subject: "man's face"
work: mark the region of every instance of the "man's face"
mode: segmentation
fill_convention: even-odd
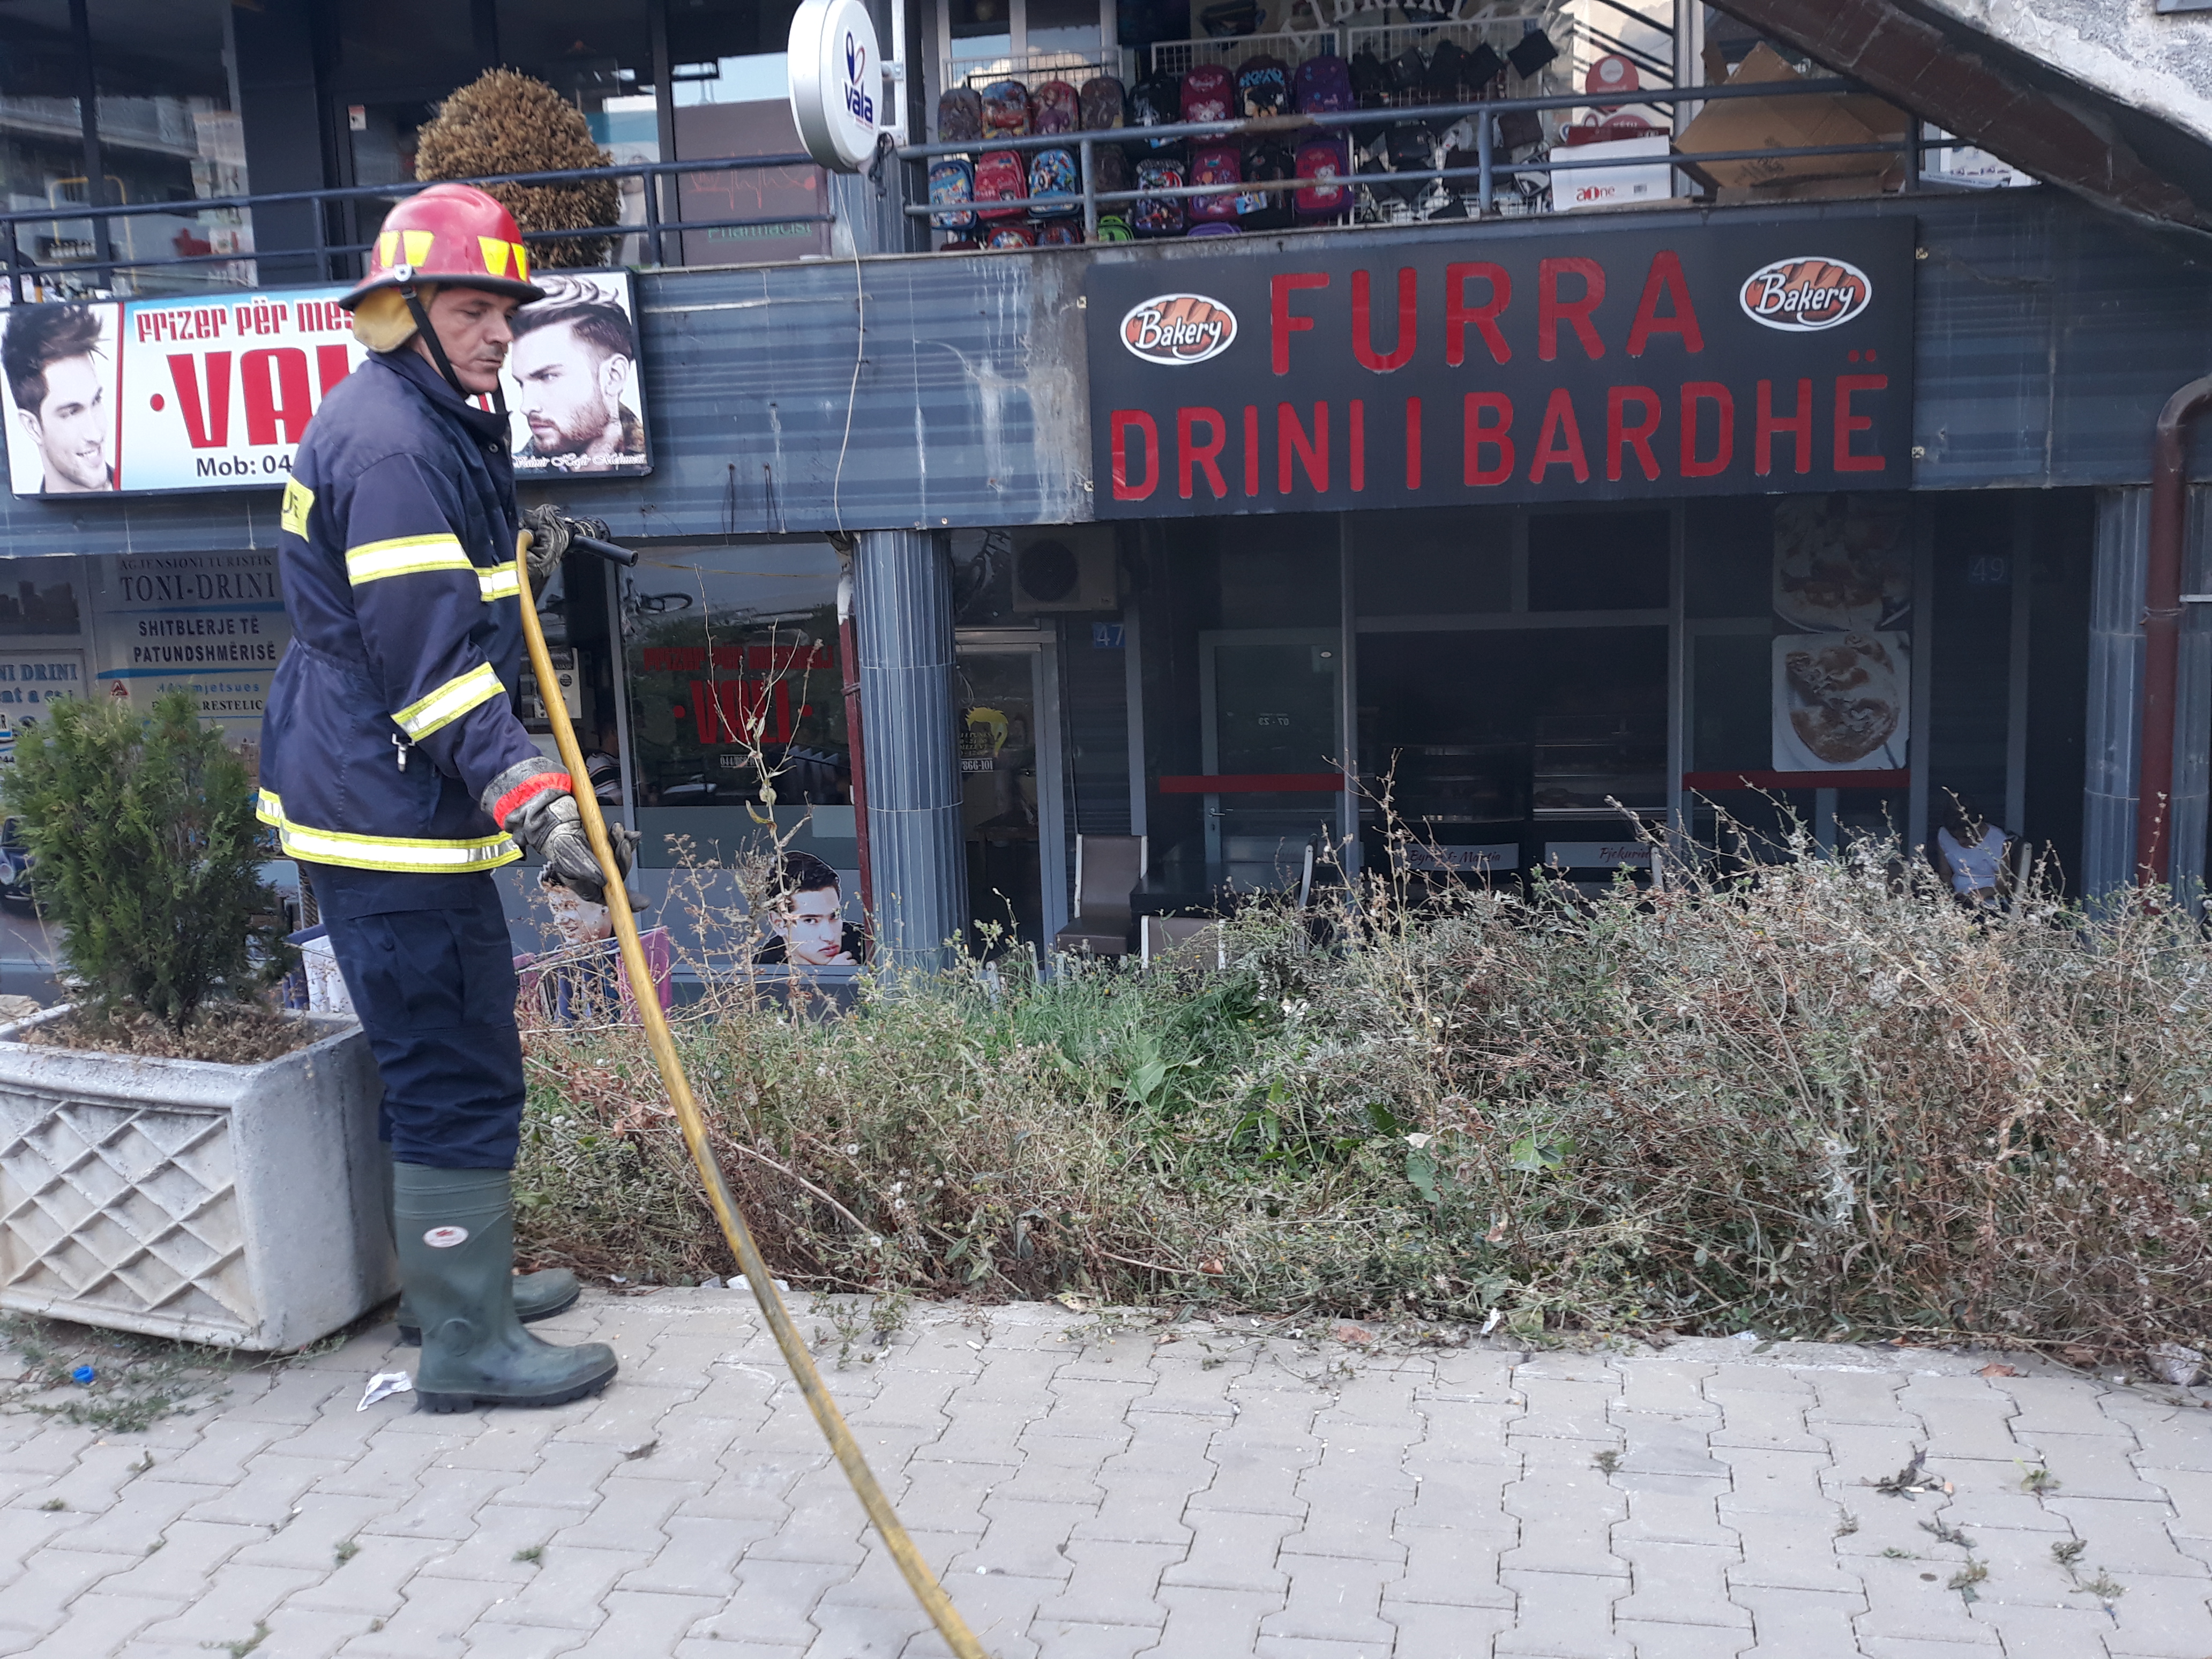
[[[628,358],[600,355],[580,338],[570,325],[556,324],[530,332],[514,343],[513,370],[521,387],[520,407],[530,428],[534,447],[541,454],[581,454],[603,437],[617,445],[619,398],[629,368]]]
[[[487,394],[497,389],[500,372],[514,340],[508,321],[520,304],[515,298],[483,290],[460,287],[441,288],[428,302],[428,314],[458,379],[471,393]],[[416,349],[429,359],[428,343],[416,337]]]
[[[817,965],[849,963],[852,959],[842,949],[842,901],[838,889],[831,887],[798,893],[778,919],[785,939],[787,960],[794,963]]]
[[[40,447],[46,491],[62,493],[102,491],[111,488],[106,458],[107,424],[104,399],[104,380],[93,356],[88,354],[56,361],[44,371],[48,392],[37,410],[21,410],[18,415]]]

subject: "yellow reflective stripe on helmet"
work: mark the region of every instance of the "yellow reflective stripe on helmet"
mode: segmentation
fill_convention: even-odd
[[[511,561],[507,563],[489,568],[477,568],[482,600],[490,602],[504,598],[519,596],[520,589],[519,573],[515,562]]]
[[[349,580],[356,587],[382,578],[420,572],[448,569],[467,571],[474,568],[457,538],[449,532],[378,541],[348,550],[345,556]]]
[[[441,685],[428,695],[397,712],[393,718],[410,738],[419,740],[483,703],[504,695],[504,689],[489,664],[482,664]]]
[[[434,232],[407,229],[400,233],[406,257],[406,263],[419,269],[428,262],[434,242]]]
[[[280,529],[305,539],[308,532],[308,520],[314,500],[314,492],[295,479],[288,482],[283,493],[280,518]]]
[[[277,829],[283,850],[289,856],[308,861],[403,873],[446,873],[493,867],[517,860],[521,854],[512,838],[503,834],[482,838],[441,840],[373,836],[322,830],[296,823],[285,817],[280,798],[271,791],[260,790],[256,816]]]

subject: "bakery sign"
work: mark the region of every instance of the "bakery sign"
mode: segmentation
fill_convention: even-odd
[[[1136,249],[1101,257],[1085,283],[1095,512],[1103,518],[1377,508],[1500,501],[1649,499],[1693,495],[1897,490],[1911,483],[1915,225],[1902,216],[1737,225],[1671,215],[1663,227],[1561,232],[1554,222],[1426,234],[1398,246],[1332,247],[1305,240],[1170,263]]]

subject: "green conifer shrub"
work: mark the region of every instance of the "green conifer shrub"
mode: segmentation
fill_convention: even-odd
[[[47,724],[21,734],[14,767],[0,781],[0,802],[21,818],[40,914],[61,928],[60,952],[90,1016],[103,1021],[137,1009],[181,1033],[205,1002],[242,997],[279,975],[291,954],[275,921],[282,908],[258,876],[263,855],[246,770],[216,729],[202,725],[195,695],[181,688],[161,695],[149,717],[104,701],[51,703]]]

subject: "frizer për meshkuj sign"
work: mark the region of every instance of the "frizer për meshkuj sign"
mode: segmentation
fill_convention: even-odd
[[[1124,256],[1094,264],[1085,285],[1096,514],[1109,518],[1801,491],[1899,489],[1911,483],[1915,224],[1905,216],[1719,226],[1682,214],[1667,227],[1559,235],[1443,234],[1391,247],[1230,246],[1206,258]]]
[[[787,41],[788,87],[793,118],[805,147],[817,162],[832,169],[852,172],[868,163],[875,153],[882,122],[884,94],[882,63],[872,18],[861,0],[804,0],[793,15]]]

